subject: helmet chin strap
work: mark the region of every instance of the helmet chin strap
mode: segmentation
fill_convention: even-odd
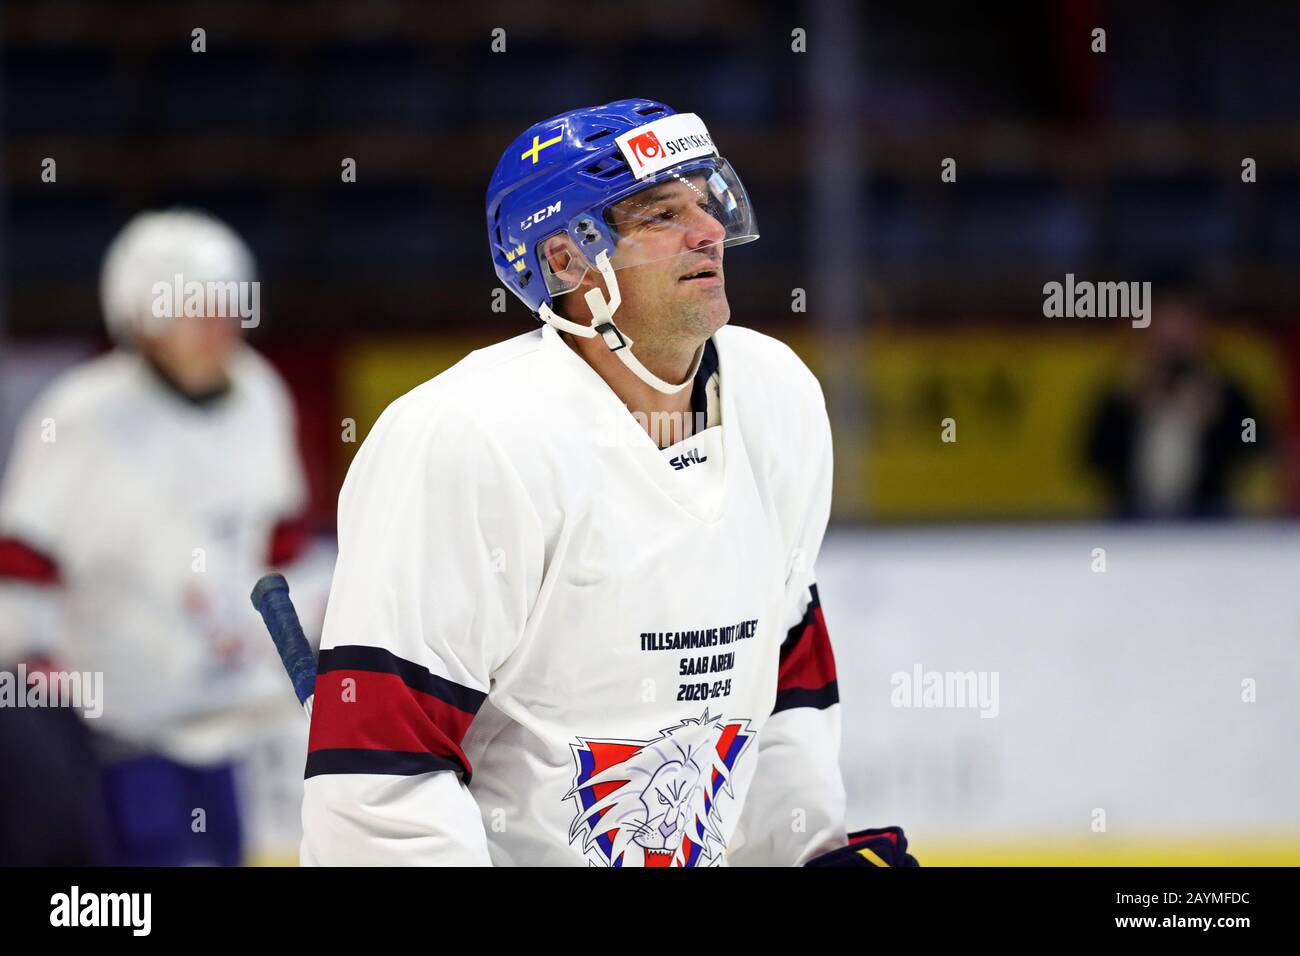
[[[593,287],[583,295],[593,315],[592,325],[582,325],[561,317],[545,304],[540,305],[539,312],[545,322],[558,329],[585,338],[593,338],[600,335],[611,352],[618,356],[625,366],[644,383],[664,394],[677,394],[691,383],[702,360],[704,349],[703,344],[697,352],[690,371],[682,383],[674,385],[657,377],[638,360],[632,351],[634,341],[617,328],[613,320],[613,314],[621,304],[621,295],[613,268],[606,252],[602,251],[596,257],[596,266],[611,296],[607,302],[599,289]]]

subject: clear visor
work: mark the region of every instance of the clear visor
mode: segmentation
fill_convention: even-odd
[[[617,241],[610,262],[617,271],[684,256],[721,258],[721,248],[758,239],[759,235],[752,206],[742,183],[727,160],[714,156],[660,172],[628,194],[617,197],[592,214],[599,215]],[[566,233],[556,233],[539,243],[538,253],[550,294],[558,295],[575,290],[593,265],[585,255],[573,255],[574,245]],[[554,255],[560,271],[553,271],[547,252],[565,248],[570,255]]]

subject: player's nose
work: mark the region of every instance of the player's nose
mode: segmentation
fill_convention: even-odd
[[[687,242],[690,249],[720,243],[726,234],[726,228],[713,216],[706,211],[697,207],[688,229]]]

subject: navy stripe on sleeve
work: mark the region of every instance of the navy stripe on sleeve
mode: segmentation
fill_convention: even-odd
[[[477,713],[486,698],[486,694],[432,673],[417,663],[398,657],[384,648],[360,645],[344,645],[320,651],[317,668],[318,676],[332,671],[347,670],[394,674],[413,690],[436,697],[471,715]]]

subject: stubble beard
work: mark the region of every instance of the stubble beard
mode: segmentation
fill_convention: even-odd
[[[729,322],[730,310],[724,291],[715,295],[709,296],[702,301],[675,302],[670,310],[657,316],[651,315],[640,337],[634,334],[639,346],[643,340],[648,350],[665,353],[696,347]]]

